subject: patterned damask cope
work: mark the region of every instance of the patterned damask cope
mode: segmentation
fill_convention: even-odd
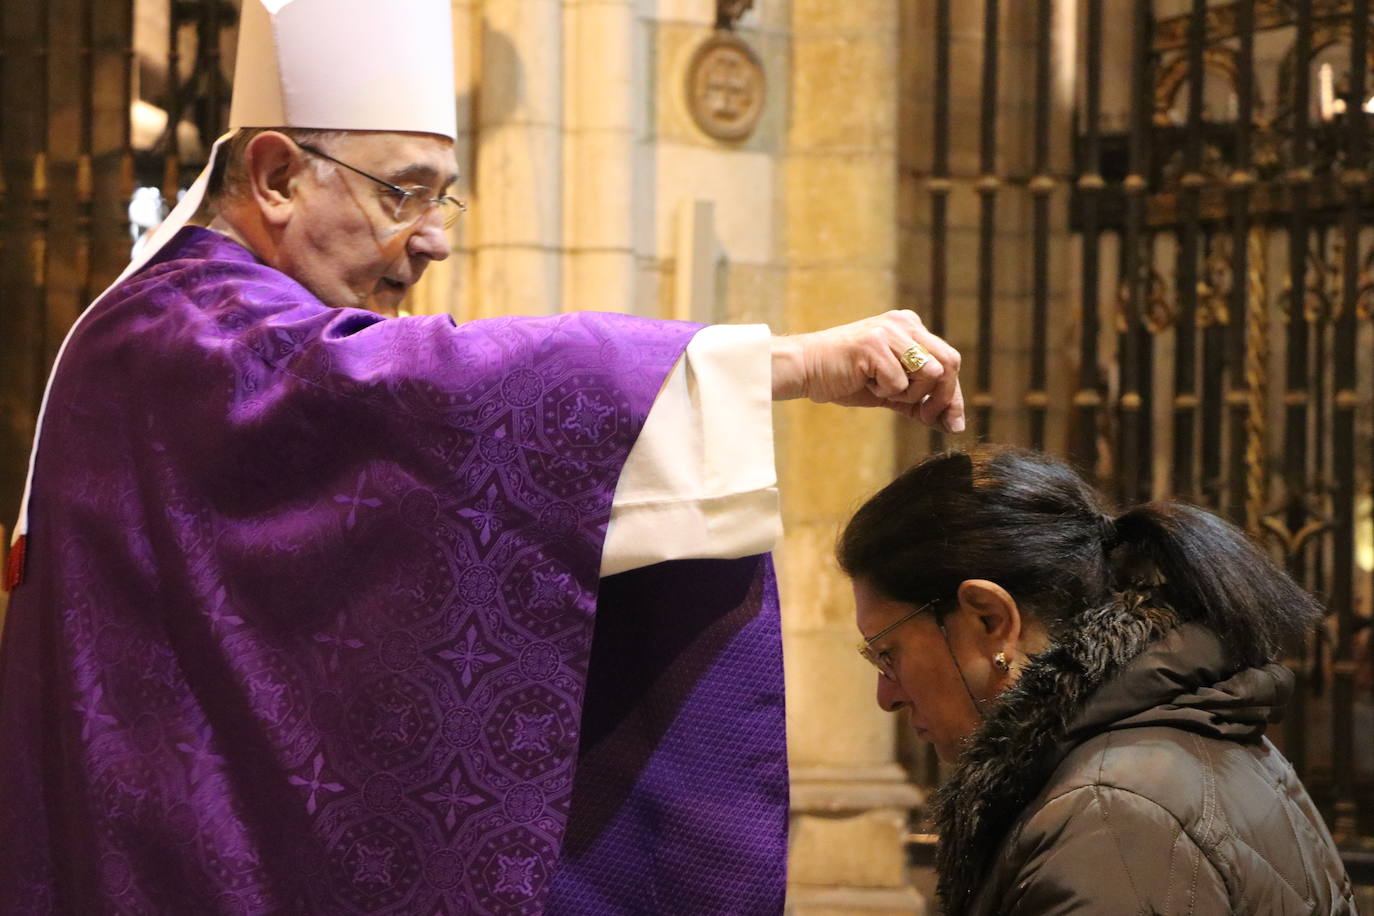
[[[455,326],[446,316],[385,320],[364,311],[326,309],[299,286],[218,235],[190,227],[147,267],[97,306],[72,341],[53,391],[35,482],[27,582],[13,594],[0,659],[0,913],[538,913],[547,909],[572,804],[604,536],[617,475],[663,379],[694,331],[693,326],[587,313],[543,319],[498,319]],[[697,729],[693,692],[743,712],[720,718],[715,735],[758,731],[741,771],[717,777],[766,801],[714,819],[705,829],[742,837],[750,913],[779,906],[786,806],[776,614],[766,562],[731,563],[716,595],[710,571],[692,573],[706,621],[717,620],[713,655],[678,648],[690,666],[654,735],[671,744],[676,709]],[[624,833],[616,817],[638,804],[633,784],[577,804],[588,813],[583,861]],[[603,757],[620,744],[644,749],[621,778],[655,783],[660,753],[622,722],[594,736]],[[742,660],[777,672],[729,696]],[[565,893],[564,913],[597,909],[591,898]],[[633,608],[645,592],[618,590],[620,605]]]

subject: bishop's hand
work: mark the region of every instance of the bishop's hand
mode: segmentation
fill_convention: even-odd
[[[965,428],[964,401],[958,378],[961,359],[959,353],[941,338],[929,331],[913,310],[896,310],[880,315],[817,332],[773,337],[772,346],[773,399],[778,400],[806,397],[818,402],[863,407],[884,406],[956,434]],[[903,354],[918,344],[914,354],[919,367],[914,369],[910,353],[904,366]]]

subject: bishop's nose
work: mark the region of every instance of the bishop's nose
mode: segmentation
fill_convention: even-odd
[[[407,250],[413,256],[419,256],[435,261],[442,261],[450,255],[449,237],[443,225],[443,214],[437,208],[425,214],[415,228],[407,242]]]

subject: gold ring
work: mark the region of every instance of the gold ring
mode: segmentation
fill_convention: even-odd
[[[918,343],[914,343],[899,355],[898,359],[908,377],[915,376],[931,358],[931,353]]]

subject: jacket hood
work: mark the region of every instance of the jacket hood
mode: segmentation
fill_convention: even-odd
[[[1005,834],[1065,756],[1082,742],[1105,731],[1151,726],[1169,726],[1231,741],[1258,741],[1268,723],[1276,720],[1293,687],[1293,675],[1278,664],[1242,669],[1232,662],[1221,638],[1199,623],[1180,623],[1173,611],[1151,608],[1139,597],[1085,613],[1045,651],[1029,660],[1016,683],[988,706],[981,727],[970,737],[954,771],[934,797],[934,822],[941,839],[937,857],[939,891],[947,914],[965,911]]]
[[[1051,761],[1056,764],[1078,744],[1100,732],[1137,727],[1169,726],[1216,738],[1240,741],[1257,741],[1269,723],[1281,721],[1283,707],[1292,695],[1294,680],[1291,671],[1279,664],[1236,670],[1221,640],[1209,629],[1198,623],[1187,623],[1167,632],[1092,694],[1071,722]]]

